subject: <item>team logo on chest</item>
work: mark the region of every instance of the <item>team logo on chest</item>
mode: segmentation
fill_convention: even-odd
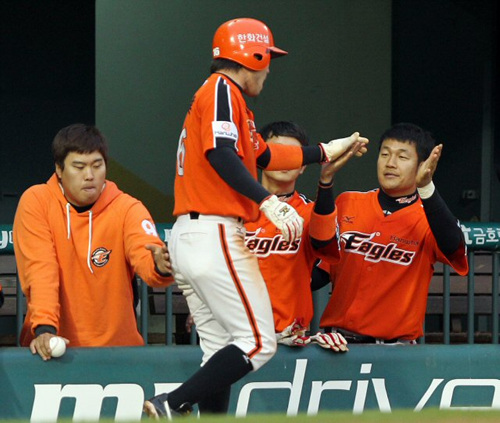
[[[340,241],[345,252],[363,255],[365,261],[374,262],[384,261],[407,266],[411,264],[417,252],[402,249],[397,247],[397,243],[383,244],[372,241],[375,237],[380,236],[379,232],[369,234],[353,231],[348,231],[340,234]]]
[[[106,265],[109,261],[109,258],[112,251],[107,249],[103,247],[100,247],[95,250],[94,251],[91,256],[92,263],[97,267],[102,267]]]
[[[253,253],[259,257],[267,257],[272,254],[278,254],[282,255],[291,254],[295,254],[299,249],[301,241],[301,238],[297,239],[292,243],[285,241],[281,233],[277,234],[273,238],[259,237],[256,236],[261,232],[261,228],[256,231],[252,232],[247,231],[245,241],[246,246]]]

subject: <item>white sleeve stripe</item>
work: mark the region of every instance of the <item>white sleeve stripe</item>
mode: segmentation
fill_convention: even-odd
[[[219,77],[215,85],[215,90],[214,94],[215,98],[214,105],[214,121],[212,122],[213,136],[213,147],[216,148],[218,138],[226,140],[230,140],[234,142],[234,147],[237,151],[238,130],[233,120],[233,115],[230,86],[222,77]]]

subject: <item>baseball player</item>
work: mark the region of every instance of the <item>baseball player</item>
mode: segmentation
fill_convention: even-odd
[[[144,412],[154,418],[189,413],[196,402],[205,411],[223,413],[227,411],[231,385],[251,371],[256,371],[274,355],[276,346],[272,311],[266,286],[261,275],[256,257],[245,247],[243,223],[257,219],[259,208],[282,233],[285,241],[293,244],[302,234],[303,220],[289,204],[282,202],[257,182],[257,167],[269,169],[295,169],[310,163],[335,160],[354,144],[368,142],[357,133],[346,138],[308,147],[277,145],[268,146],[256,131],[253,114],[247,106],[243,94],[251,97],[259,95],[269,71],[270,59],[288,54],[275,46],[272,33],[265,24],[255,19],[241,18],[226,22],[217,29],[213,42],[213,59],[210,76],[196,93],[186,116],[179,140],[175,184],[175,221],[169,245],[175,280],[183,291],[200,337],[200,344],[204,354],[201,369],[173,392],[158,395],[144,402]]]
[[[257,221],[246,223],[246,245],[258,258],[260,269],[267,286],[272,305],[277,342],[290,346],[303,346],[316,341],[320,346],[337,351],[347,351],[346,342],[340,334],[318,334],[311,336],[305,336],[314,313],[311,286],[311,273],[315,263],[320,258],[328,260],[337,256],[337,243],[333,241],[334,252],[329,254],[326,248],[335,238],[335,222],[333,188],[333,179],[335,174],[353,155],[349,151],[339,159],[323,166],[318,186],[316,202],[313,202],[295,190],[296,181],[305,169],[305,165],[295,170],[275,171],[263,170],[262,175],[262,185],[270,192],[278,196],[279,200],[292,206],[304,220],[304,230],[302,236],[291,244],[284,241],[282,234],[262,212]],[[308,146],[308,136],[302,128],[293,122],[274,122],[265,126],[259,131],[265,141],[269,144],[294,145]]]
[[[336,199],[337,223],[337,235],[341,249],[340,260],[332,269],[333,293],[320,321],[321,327],[328,327],[344,335],[349,343],[412,343],[423,334],[428,288],[436,261],[450,265],[462,276],[468,272],[466,248],[462,231],[435,187],[432,180],[443,148],[442,144],[435,146],[435,141],[428,132],[413,124],[401,123],[390,128],[381,136],[377,166],[377,172],[380,188],[367,192],[344,192]]]

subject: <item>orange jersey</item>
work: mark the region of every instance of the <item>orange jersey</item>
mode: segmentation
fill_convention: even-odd
[[[256,160],[268,147],[256,131],[253,113],[249,110],[239,87],[226,76],[216,73],[211,75],[196,93],[184,122],[184,126],[180,137],[177,156],[177,170],[175,180],[175,199],[174,216],[182,215],[192,211],[209,215],[241,217],[245,221],[256,220],[259,211],[257,204],[230,187],[217,173],[207,160],[207,152],[216,147],[217,139],[228,140],[233,143],[239,157],[252,176],[257,180],[257,171]]]
[[[385,217],[377,198],[378,190],[368,192],[349,192],[341,194],[336,200],[337,218],[337,233],[341,250],[339,263],[331,267],[336,270],[332,278],[334,285],[333,293],[321,319],[321,326],[340,328],[360,334],[383,339],[392,339],[396,338],[413,340],[423,335],[423,326],[426,310],[428,289],[436,261],[451,265],[459,274],[465,275],[468,271],[465,245],[455,253],[453,259],[448,259],[439,249],[427,221],[421,200]]]
[[[14,247],[22,289],[27,298],[28,309],[21,336],[21,344],[26,347],[33,338],[35,327],[43,325],[55,326],[58,335],[68,338],[71,346],[127,346],[140,345],[144,343],[138,331],[133,304],[132,278],[136,272],[146,283],[156,286],[164,286],[172,283],[172,278],[161,277],[155,270],[152,253],[144,248],[146,244],[163,244],[157,235],[151,216],[141,202],[119,190],[113,182],[106,181],[106,186],[98,200],[89,211],[78,213],[69,204],[63,195],[55,173],[46,184],[36,185],[28,189],[20,199],[13,226]]]
[[[312,248],[310,237],[310,229],[311,215],[315,204],[296,191],[288,202],[304,220],[304,230],[302,236],[291,244],[285,241],[280,231],[261,213],[257,221],[245,225],[247,230],[245,242],[247,246],[258,258],[260,269],[266,283],[270,297],[273,310],[276,332],[281,332],[297,318],[302,318],[304,326],[308,326],[313,316],[313,303],[310,282],[313,267],[320,254]],[[334,218],[332,214],[332,226],[334,223]]]

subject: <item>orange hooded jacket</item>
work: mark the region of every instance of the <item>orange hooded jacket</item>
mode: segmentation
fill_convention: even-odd
[[[21,335],[21,345],[28,346],[33,338],[36,327],[46,324],[55,327],[58,335],[68,338],[71,346],[128,346],[143,345],[143,340],[138,331],[133,304],[133,291],[131,283],[135,273],[151,286],[167,286],[174,282],[172,277],[162,277],[156,272],[151,252],[145,249],[146,244],[162,244],[149,213],[140,201],[120,191],[113,182],[107,181],[100,197],[90,210],[79,213],[67,202],[55,173],[46,184],[35,185],[27,190],[20,199],[13,226],[14,246],[20,281],[27,300],[27,313]]]

